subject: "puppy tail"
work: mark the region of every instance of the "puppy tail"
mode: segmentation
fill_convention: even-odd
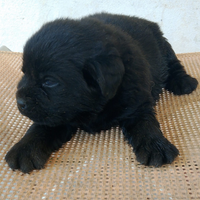
[[[188,94],[195,90],[197,88],[198,82],[196,79],[187,74],[184,68],[176,56],[170,44],[166,41],[164,45],[164,53],[166,58],[168,69],[168,77],[166,82],[165,89],[169,90],[169,91],[174,93],[175,95],[179,95]]]

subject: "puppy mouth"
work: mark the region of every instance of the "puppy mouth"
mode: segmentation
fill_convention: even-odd
[[[55,120],[50,120],[52,119],[48,117],[42,120],[40,120],[36,121],[38,120],[33,120],[35,124],[36,123],[40,125],[52,127],[58,126],[63,124],[64,123],[55,122]]]
[[[18,92],[17,93],[16,97],[18,110],[19,110],[21,114],[27,117],[36,123],[39,124],[47,125],[48,123],[49,127],[52,123],[52,127],[55,124],[53,118],[55,118],[55,112],[54,114],[50,114],[45,111],[45,109],[40,108],[39,102],[35,101],[36,102],[33,102],[33,98],[29,97],[23,98],[22,93],[20,96]]]
[[[28,110],[24,110],[20,108],[19,109],[20,113],[25,116],[32,120],[33,122],[41,125],[45,125],[48,126],[53,127],[63,124],[63,121],[59,115],[51,114],[46,113],[44,110],[40,112],[38,112],[36,111],[36,107],[32,107],[32,109]]]
[[[36,123],[40,125],[44,125],[48,126],[53,127],[63,124],[60,118],[55,116],[56,115],[52,116],[51,115],[47,116],[41,116],[40,114],[32,113],[27,113],[25,114],[21,113],[30,119],[35,123]]]

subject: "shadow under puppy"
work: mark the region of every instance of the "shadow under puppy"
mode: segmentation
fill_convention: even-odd
[[[122,129],[125,137],[132,146],[138,161],[145,165],[159,166],[172,162],[179,153],[176,147],[167,140],[163,135],[155,115],[154,107],[163,87],[177,95],[188,94],[195,90],[198,83],[196,79],[186,74],[170,45],[163,36],[157,24],[140,18],[102,13],[86,17],[79,20],[65,19],[59,19],[46,24],[28,40],[24,48],[22,70],[24,74],[18,85],[18,90],[16,95],[18,107],[21,113],[30,118],[34,122],[22,139],[10,149],[5,158],[9,166],[13,169],[19,169],[24,173],[43,168],[52,152],[59,149],[65,142],[69,140],[76,131],[78,127],[88,132],[98,132],[119,125]]]

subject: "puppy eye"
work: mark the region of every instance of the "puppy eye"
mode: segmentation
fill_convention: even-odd
[[[57,86],[58,84],[59,83],[54,80],[50,79],[46,79],[44,83],[43,84],[42,83],[43,87],[47,87],[51,88]]]

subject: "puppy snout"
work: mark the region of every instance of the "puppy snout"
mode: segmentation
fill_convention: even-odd
[[[17,102],[18,106],[21,110],[25,110],[27,107],[26,101],[25,100],[21,98],[17,98]]]

